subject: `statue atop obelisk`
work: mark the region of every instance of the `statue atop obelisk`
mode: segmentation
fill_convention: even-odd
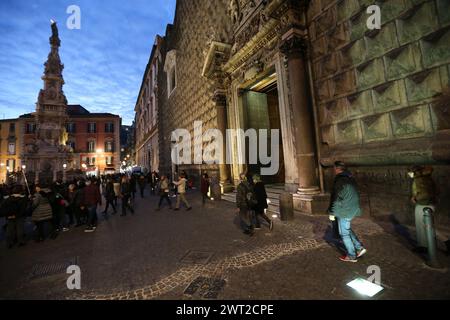
[[[62,74],[64,68],[59,55],[59,49],[61,42],[59,38],[59,34],[56,22],[52,21],[51,27],[52,33],[50,40],[51,50],[45,65],[44,75],[41,77],[44,82],[44,88],[40,91],[38,99],[36,112],[37,118],[37,140],[39,147],[52,147],[61,149],[66,145],[65,136],[65,125],[67,118],[67,100],[63,91],[64,80]]]

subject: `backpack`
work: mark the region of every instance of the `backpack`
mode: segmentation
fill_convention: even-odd
[[[255,193],[251,187],[249,187],[246,192],[247,207],[251,208],[255,207],[258,203],[256,199]]]

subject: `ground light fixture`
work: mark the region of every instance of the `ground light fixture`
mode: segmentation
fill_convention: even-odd
[[[351,281],[351,282],[347,283],[347,285],[362,295],[367,296],[372,298],[373,297],[377,294],[384,290],[384,288],[383,287],[379,285],[362,278],[357,278],[357,279]]]

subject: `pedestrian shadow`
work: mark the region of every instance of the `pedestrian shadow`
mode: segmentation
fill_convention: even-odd
[[[400,240],[403,240],[401,242],[405,243],[410,249],[416,247],[417,244],[416,241],[411,234],[409,228],[401,224],[401,222],[393,215],[395,214],[391,214],[389,217],[389,221],[393,227],[394,233]]]
[[[426,252],[420,253],[422,252],[417,252],[413,249],[417,248],[417,242],[413,233],[410,228],[403,224],[397,219],[393,213],[389,215],[388,214],[387,219],[382,220],[377,223],[385,232],[393,236],[397,241],[399,243],[406,249],[417,257],[423,260],[427,260],[427,256]]]
[[[338,232],[334,227],[333,229],[333,225],[330,223],[327,227],[323,235],[322,239],[332,248],[338,253],[341,254],[346,254],[346,250],[341,238]],[[313,229],[314,234],[317,234],[316,229],[316,225]],[[321,230],[317,230],[317,231],[321,231],[324,229],[319,229]]]

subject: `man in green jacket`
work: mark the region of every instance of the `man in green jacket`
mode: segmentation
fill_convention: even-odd
[[[341,261],[348,262],[357,262],[357,258],[362,257],[367,251],[362,245],[353,231],[351,227],[351,221],[356,217],[361,215],[360,200],[359,191],[358,193],[356,182],[351,173],[347,170],[346,166],[343,162],[339,161],[335,163],[334,168],[336,176],[334,182],[333,190],[329,210],[330,220],[334,221],[337,217],[338,219],[339,232],[347,251],[347,255],[340,258]]]

